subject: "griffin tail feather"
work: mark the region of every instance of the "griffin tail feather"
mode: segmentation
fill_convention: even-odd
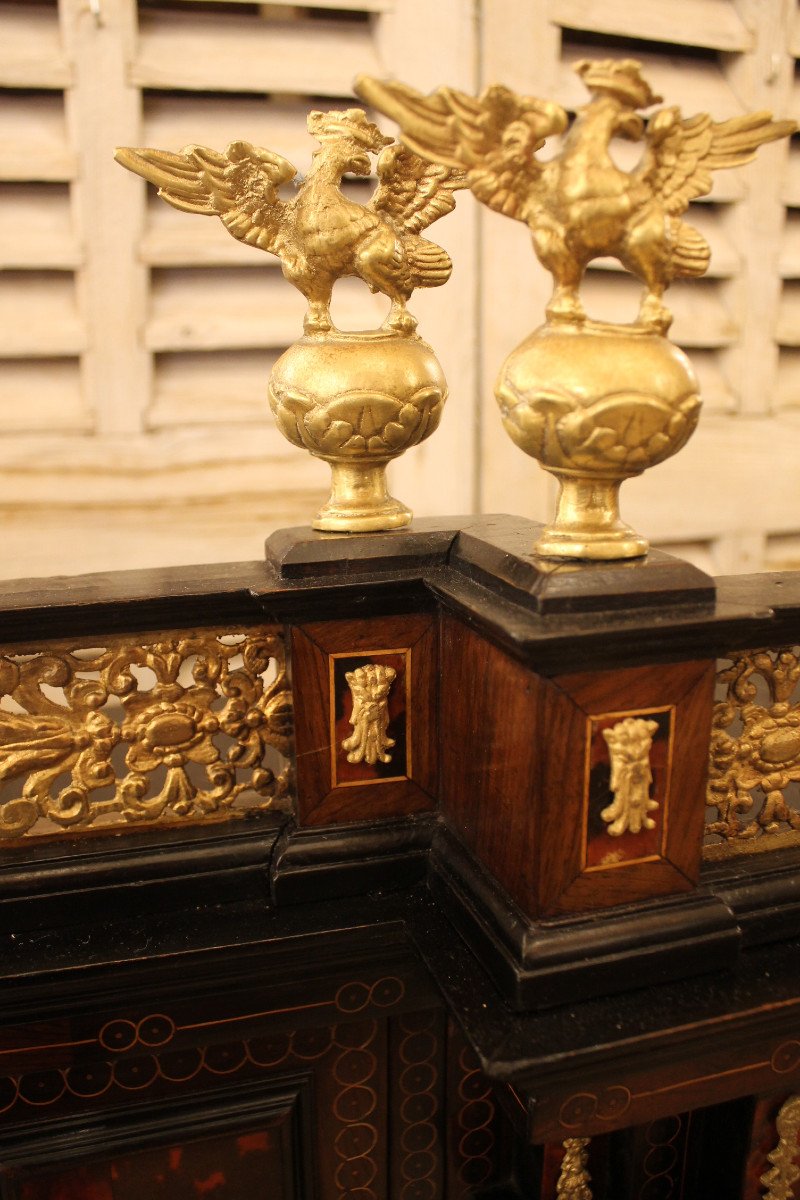
[[[448,280],[452,271],[452,261],[449,255],[442,247],[426,239],[413,235],[405,241],[407,258],[415,279],[415,287],[433,287],[442,285]]]
[[[672,273],[676,276],[686,276],[699,277],[705,274],[710,262],[711,253],[709,244],[700,232],[678,218],[670,218],[670,233],[672,242],[671,261]]]

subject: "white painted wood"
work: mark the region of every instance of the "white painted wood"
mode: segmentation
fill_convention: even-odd
[[[312,94],[346,107],[356,71],[397,76],[425,90],[446,82],[473,92],[491,79],[574,106],[587,95],[570,67],[577,57],[635,53],[668,102],[721,119],[760,106],[798,113],[793,59],[800,55],[795,3],[779,0],[472,0],[320,0],[298,3],[141,6],[133,0],[104,0],[100,26],[82,0],[0,0],[0,216],[0,502],[4,576],[259,556],[269,528],[307,522],[325,495],[329,468],[285,443],[268,414],[265,385],[273,358],[298,334],[304,302],[282,279],[276,261],[240,245],[216,222],[175,213],[109,157],[115,143],[178,149],[194,141],[221,148],[239,137],[279,150],[304,171],[313,147],[304,125]],[[795,481],[800,438],[800,236],[795,212],[784,225],[784,204],[800,210],[800,138],[794,148],[766,147],[748,172],[718,172],[712,194],[688,214],[713,247],[709,278],[671,289],[675,339],[690,350],[706,402],[699,432],[681,455],[623,488],[623,513],[655,541],[717,571],[800,564],[800,498]],[[393,471],[395,492],[421,514],[483,509],[550,515],[553,482],[511,444],[500,424],[491,388],[503,356],[541,320],[551,281],[535,261],[525,227],[491,213],[462,193],[456,211],[430,231],[454,256],[454,277],[445,287],[416,295],[411,305],[444,366],[452,391],[437,435],[401,459]],[[638,292],[611,261],[589,271],[586,297],[598,310],[630,317]],[[357,281],[344,281],[334,312],[342,324],[374,323],[385,310]],[[363,21],[336,14],[346,9],[371,15]],[[325,19],[310,18],[307,7],[330,9]]]
[[[68,142],[63,97],[60,92],[47,93],[23,92],[18,94],[10,90],[0,98],[0,180],[17,181],[45,180],[64,181],[75,179],[77,172],[77,157]]]
[[[263,424],[267,418],[267,400],[266,377],[279,353],[265,354],[260,351],[226,351],[179,352],[158,354],[156,361],[152,402],[146,417],[148,429],[162,429],[194,425]],[[287,445],[285,449],[288,457],[291,448]]]
[[[730,303],[741,334],[730,360],[738,382],[741,412],[754,414],[770,412],[778,367],[778,349],[774,335],[781,297],[780,252],[785,213],[781,195],[781,184],[788,155],[788,140],[761,147],[756,161],[739,172],[747,190],[745,201],[733,206],[730,226],[740,248],[742,263],[735,295],[731,288]],[[776,19],[776,5],[764,5],[758,0],[740,0],[740,9],[756,36],[752,54],[731,57],[726,64],[726,77],[748,110],[769,109],[783,115],[790,111],[794,61],[785,48],[784,30]]]
[[[261,8],[267,10],[279,10],[284,8],[301,9],[307,8],[379,13],[392,11],[399,0],[270,0],[270,2],[261,4]],[[248,0],[202,0],[200,2],[237,4],[243,6]]]
[[[794,207],[800,207],[800,144],[795,136],[790,144],[788,158],[785,170],[785,176],[780,195],[785,204]],[[791,112],[796,113],[797,109],[793,105]]]
[[[260,271],[214,270],[189,269],[157,272],[151,291],[151,315],[145,326],[144,341],[149,350],[245,348],[283,348],[300,336],[306,305],[302,296],[288,285],[279,271],[266,267]],[[388,311],[388,300],[370,293],[364,284],[354,279],[343,279],[335,286],[332,313],[337,326],[344,329],[357,329],[380,324]],[[270,363],[265,360],[265,385]]]
[[[561,26],[574,29],[693,46],[703,46],[725,51],[746,51],[752,49],[752,37],[730,0],[692,0],[691,12],[679,13],[680,6],[673,0],[640,0],[634,5],[628,0],[603,0],[602,5],[593,0],[553,0],[551,8],[552,19]]]
[[[147,94],[143,101],[143,141],[145,145],[179,150],[188,144],[201,143],[223,151],[232,140],[243,140],[275,150],[291,161],[302,174],[307,170],[315,143],[307,132],[306,123],[310,104],[302,97],[269,98],[262,95],[242,96],[166,93],[156,91]],[[330,100],[326,107],[347,107],[347,99]]]
[[[76,85],[67,93],[67,109],[72,140],[79,153],[80,173],[75,196],[75,220],[87,256],[78,280],[88,337],[82,362],[87,402],[99,433],[136,432],[141,428],[142,398],[150,392],[150,360],[139,338],[147,302],[147,271],[134,255],[144,210],[144,184],[128,178],[113,161],[114,145],[136,143],[140,124],[140,95],[127,82],[125,68],[132,52],[135,14],[129,4],[107,5],[99,25],[85,6],[70,0],[62,6],[64,38],[73,64]]]
[[[59,431],[65,434],[88,433],[93,429],[83,404],[79,364],[77,357],[60,358],[38,357],[28,353],[6,360],[0,358],[0,422],[6,443],[10,435],[31,433],[48,434]],[[67,347],[68,354],[75,354],[80,347],[79,338],[80,330],[75,330],[74,346]],[[8,465],[3,457],[3,470]]]
[[[800,407],[800,349],[788,347],[783,344],[780,354],[775,391],[773,401],[773,410],[790,407]]]
[[[65,186],[34,184],[8,184],[0,189],[0,270],[48,268],[65,270],[78,268],[83,260],[82,251],[73,227],[69,191]]]
[[[800,347],[800,282],[792,280],[784,283],[782,290],[777,323],[776,334],[778,342],[785,347]]]
[[[378,67],[370,28],[358,24],[317,21],[312,28],[301,22],[268,22],[234,13],[209,15],[171,11],[144,11],[141,16],[138,51],[131,67],[131,83],[142,87],[202,90],[273,92],[350,96],[352,80],[359,71],[376,74]]]
[[[23,6],[18,3],[0,3],[0,87],[63,89],[71,84],[71,73],[62,42],[56,6],[43,7],[33,4]]]
[[[78,309],[75,285],[72,274],[60,272],[5,271],[0,277],[0,358],[74,355],[81,352],[86,344],[86,329]]]

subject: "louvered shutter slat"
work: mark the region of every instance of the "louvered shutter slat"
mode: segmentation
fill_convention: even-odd
[[[62,89],[70,85],[72,76],[60,36],[57,7],[54,3],[48,7],[0,3],[0,87]]]
[[[142,14],[138,52],[131,69],[131,81],[140,87],[232,91],[248,91],[351,96],[352,80],[359,71],[375,74],[380,71],[369,29],[357,25],[343,29],[339,22],[314,22],[313,33],[299,24],[282,24],[224,15],[212,20],[202,15],[171,12]]]

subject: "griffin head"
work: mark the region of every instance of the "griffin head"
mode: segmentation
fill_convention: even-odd
[[[326,112],[316,110],[309,113],[307,121],[308,132],[321,144],[315,155],[323,151],[329,156],[336,156],[342,167],[342,171],[357,175],[368,176],[372,169],[369,153],[377,153],[394,140],[382,134],[378,127],[368,119],[363,109],[351,108],[346,110],[333,110]]]
[[[642,64],[634,59],[615,60],[611,59],[597,60],[582,59],[574,64],[574,69],[581,78],[589,91],[596,96],[611,96],[628,109],[644,109],[662,101],[662,97],[652,91],[649,85],[642,75]]]

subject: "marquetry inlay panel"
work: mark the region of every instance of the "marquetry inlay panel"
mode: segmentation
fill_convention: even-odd
[[[284,637],[278,628],[264,627],[252,629],[212,629],[106,636],[89,645],[76,641],[4,648],[0,654],[0,842],[27,836],[110,827],[214,821],[289,805],[290,776],[287,758],[292,738],[291,693],[287,683]]]

